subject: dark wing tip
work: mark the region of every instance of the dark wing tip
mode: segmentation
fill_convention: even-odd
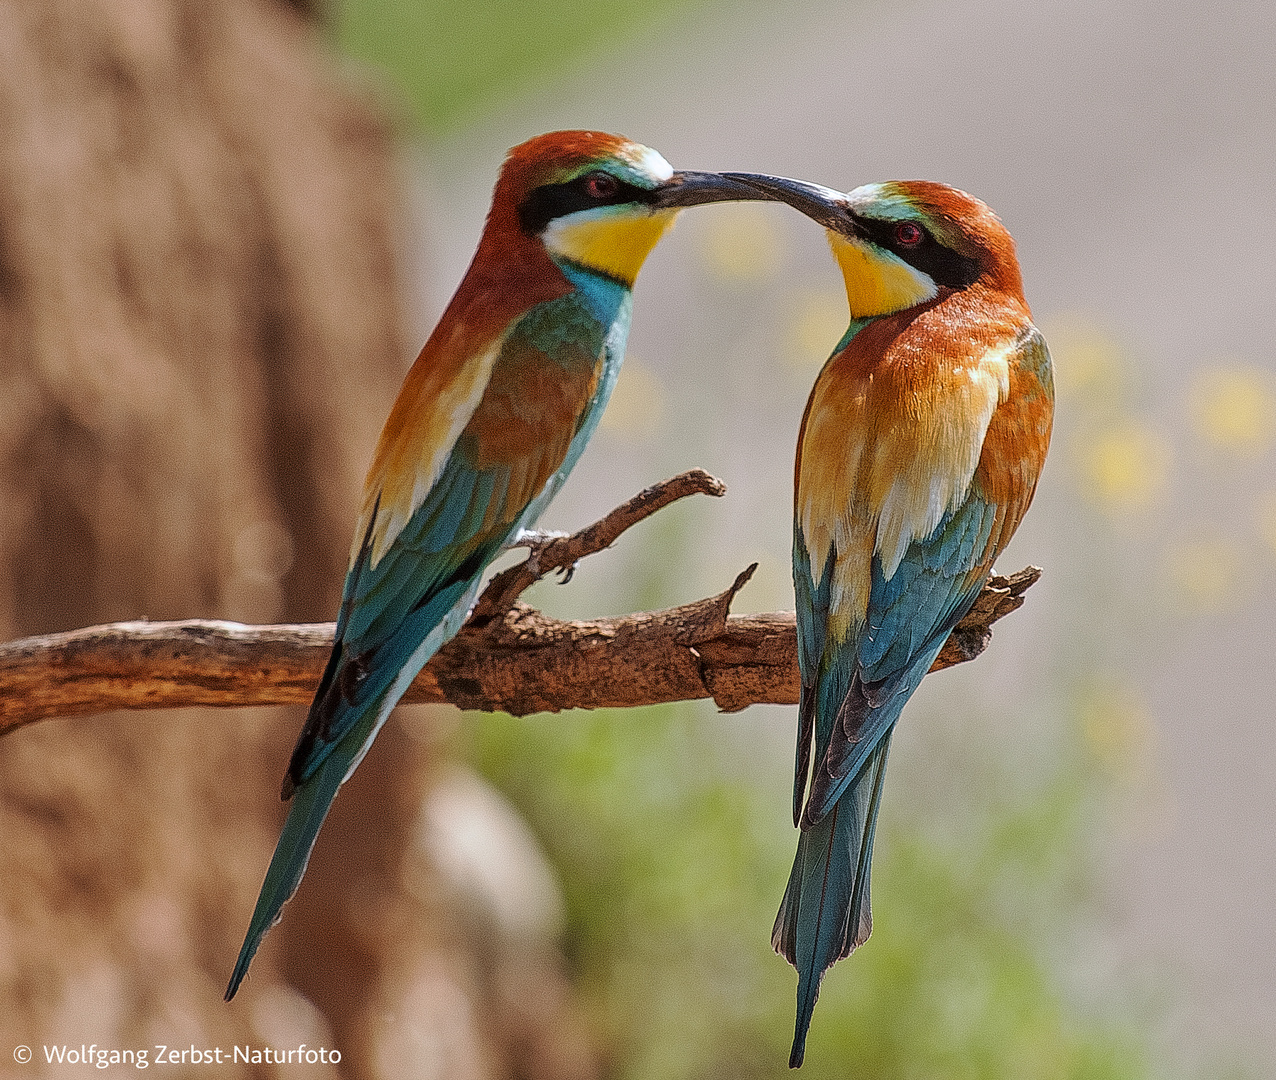
[[[804,985],[801,979],[799,983],[798,998],[798,1009],[795,1026],[795,1032],[788,1066],[792,1069],[800,1068],[804,1062],[805,1046],[813,1014],[824,972],[820,972],[813,980],[813,985]]]
[[[247,941],[233,971],[224,995],[223,1000],[228,1003],[232,1001],[246,975],[252,959],[257,949],[258,941],[251,942],[251,949]]]
[[[803,831],[808,830],[824,821],[830,811],[836,804],[837,800],[829,800],[829,794],[839,782],[839,778],[832,776],[822,765],[818,765],[813,772],[809,794],[798,825]]]
[[[800,826],[803,799],[807,788],[818,695],[815,686],[803,685],[799,709],[793,799],[793,823],[795,828]]]

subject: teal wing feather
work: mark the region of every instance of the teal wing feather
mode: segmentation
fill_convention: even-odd
[[[483,570],[518,524],[523,506],[500,506],[493,512],[483,504],[498,491],[504,469],[478,470],[459,441],[437,483],[376,567],[369,566],[367,539],[348,574],[334,651],[294,752],[284,790],[293,800],[226,994],[233,997],[262,939],[302,880],[313,845],[339,786],[361,761],[387,714],[434,650],[456,632],[468,611]]]
[[[880,560],[874,556],[867,614],[862,632],[825,663],[831,670],[821,687],[820,715],[833,719],[818,732],[807,817],[814,821],[824,816],[860,771],[876,743],[891,726],[929,668],[952,629],[973,605],[991,569],[987,538],[998,518],[997,507],[984,499],[976,481],[963,503],[943,520],[929,537],[912,543],[892,577],[884,580]]]
[[[818,701],[818,680],[825,643],[831,599],[832,571],[834,552],[830,551],[828,559],[817,580],[811,571],[810,556],[802,533],[795,520],[793,548],[793,571],[801,684],[793,795],[793,824],[799,826],[810,766],[811,749]]]
[[[579,458],[610,395],[622,359],[630,312],[628,291],[612,286],[608,305],[578,284],[576,292],[533,308],[510,334],[493,369],[488,393],[457,442],[427,497],[374,568],[366,557],[367,541],[348,573],[333,653],[291,762],[285,788],[307,781],[330,751],[358,721],[362,711],[402,680],[407,664],[414,666],[409,681],[430,657],[419,648],[473,591],[484,569],[519,530],[534,523]],[[491,444],[521,422],[530,430],[527,445],[519,445],[517,456],[491,453]],[[579,388],[579,398],[554,392],[568,385]],[[526,412],[535,412],[538,399],[545,405],[529,424]]]
[[[808,761],[814,761],[796,857],[772,935],[773,946],[799,970],[798,1011],[790,1066],[797,1067],[803,1060],[807,1031],[825,970],[868,939],[872,923],[869,882],[874,832],[891,734],[904,705],[930,667],[951,630],[974,602],[989,572],[986,549],[997,511],[973,485],[964,503],[944,519],[929,537],[912,543],[895,573],[886,580],[879,559],[874,556],[867,614],[862,629],[844,643],[829,642],[825,629],[829,621],[834,552],[816,584],[812,583],[806,549],[799,530],[794,545],[800,663],[802,678],[795,798],[795,813],[807,782]]]
[[[477,591],[484,569],[520,529],[532,525],[580,456],[612,391],[623,354],[630,314],[628,290],[604,281],[533,309],[511,333],[497,361],[483,401],[453,447],[441,473],[425,499],[375,566],[370,562],[372,523],[346,577],[333,650],[285,777],[283,796],[293,800],[225,996],[233,998],[263,937],[301,881],[316,838],[339,786],[359,764],[388,713],[435,650],[459,630]],[[534,394],[520,394],[519,371],[538,364],[542,388],[562,411],[561,383],[574,378],[587,394],[557,426],[557,434],[509,452],[508,437],[502,453],[493,454],[484,440],[510,409],[525,414],[535,406]],[[503,380],[505,398],[493,405],[493,385]]]
[[[433,630],[469,595],[486,565],[495,557],[518,524],[524,506],[492,505],[497,492],[508,485],[509,465],[485,470],[477,468],[463,440],[459,440],[431,491],[377,565],[369,565],[370,534],[348,573],[334,649],[289,767],[288,779],[294,789],[313,777],[325,759],[358,723],[364,711],[377,705]]]

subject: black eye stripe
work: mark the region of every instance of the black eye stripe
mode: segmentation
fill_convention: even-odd
[[[608,196],[600,198],[590,193],[589,180],[592,173],[586,174],[566,183],[545,185],[531,191],[518,208],[520,223],[524,231],[532,235],[539,234],[552,220],[580,210],[601,206],[633,203],[650,204],[656,199],[656,193],[611,176],[617,189]]]
[[[980,271],[978,261],[944,246],[923,225],[921,242],[907,246],[900,243],[896,231],[899,223],[851,214],[859,232],[878,246],[895,254],[910,265],[928,275],[939,285],[954,288],[964,288],[977,280]]]

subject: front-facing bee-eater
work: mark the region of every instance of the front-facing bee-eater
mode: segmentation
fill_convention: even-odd
[[[390,712],[430,657],[459,630],[476,596],[483,570],[521,530],[532,526],[571,470],[594,431],[617,377],[630,324],[632,288],[642,263],[682,207],[733,198],[757,198],[756,192],[710,173],[674,172],[661,154],[617,136],[587,130],[540,135],[510,151],[496,184],[487,222],[470,268],[409,373],[387,420],[368,472],[330,658],[284,778],[282,795],[293,800],[225,996],[232,999],[260,942],[300,883],[318,832],[339,787],[361,761]]]
[[[797,1019],[790,1066],[801,1066],[809,1024],[824,972],[867,939],[871,929],[869,885],[873,838],[892,728],[955,625],[970,608],[1032,499],[1049,444],[1053,406],[1052,363],[1044,340],[1031,321],[1012,238],[985,203],[943,184],[915,181],[866,185],[846,194],[798,181],[748,174],[728,174],[794,206],[825,227],[846,286],[852,322],[812,389],[800,430],[795,467],[793,567],[797,611],[801,684],[793,811],[800,834],[797,855],[774,928],[772,944],[799,972]]]

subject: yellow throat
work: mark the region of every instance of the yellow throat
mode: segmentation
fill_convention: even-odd
[[[828,230],[829,244],[844,276],[851,317],[855,319],[871,318],[900,311],[934,298],[938,290],[933,279],[893,255],[865,242]]]
[[[543,234],[543,242],[550,253],[570,260],[632,286],[647,256],[672,224],[677,213],[676,209],[650,211],[644,208],[625,208],[621,210],[607,208],[600,211],[585,211],[552,221]]]

